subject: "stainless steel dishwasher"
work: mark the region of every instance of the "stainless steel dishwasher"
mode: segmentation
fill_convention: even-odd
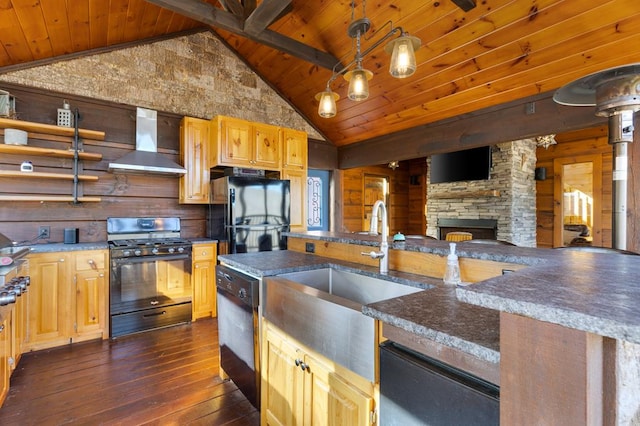
[[[389,341],[380,344],[380,426],[396,425],[401,426],[421,425],[481,425],[499,425],[499,387],[493,384]]]
[[[258,324],[259,280],[222,265],[216,265],[217,302],[218,326],[219,339],[221,376],[230,378],[250,402],[259,409],[259,381]]]

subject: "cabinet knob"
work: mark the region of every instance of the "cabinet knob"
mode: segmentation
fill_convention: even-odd
[[[94,260],[89,258],[88,263],[93,270],[97,270],[97,266]]]
[[[60,258],[59,261],[59,262],[63,262],[66,260],[64,258]]]

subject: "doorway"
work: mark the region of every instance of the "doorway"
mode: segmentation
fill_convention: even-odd
[[[373,206],[377,200],[382,200],[387,208],[388,209],[390,207],[388,202],[389,188],[389,177],[387,176],[369,174],[365,174],[363,182],[363,216],[362,231],[369,231],[370,227]],[[378,229],[378,232],[382,232],[383,230]]]
[[[602,246],[602,155],[587,155],[554,159],[554,174],[556,178],[554,182],[554,228],[553,247],[574,246]]]

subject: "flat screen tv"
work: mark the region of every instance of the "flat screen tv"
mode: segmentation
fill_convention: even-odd
[[[485,180],[490,178],[491,160],[491,147],[489,146],[442,154],[431,155],[430,172],[430,181],[432,184],[437,183],[478,180]]]

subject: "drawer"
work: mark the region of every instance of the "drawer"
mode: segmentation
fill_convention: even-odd
[[[216,255],[216,244],[194,244],[192,247],[192,257],[194,261],[203,260],[213,260]]]
[[[75,254],[75,259],[76,271],[94,270],[103,269],[105,268],[105,261],[106,255],[105,251],[89,251],[87,252],[82,252]]]

